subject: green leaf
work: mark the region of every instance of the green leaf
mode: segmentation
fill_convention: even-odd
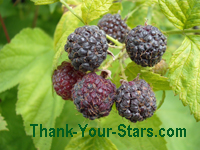
[[[78,124],[82,125],[81,126],[81,127],[85,127],[87,123],[87,127],[93,127],[97,126],[97,122],[96,121],[92,121],[83,117],[83,115],[77,111],[76,106],[70,101],[66,101],[62,112],[60,116],[56,119],[56,128],[61,128],[65,129],[66,127],[66,123],[68,124],[69,128],[73,128],[73,132],[76,131],[80,131],[80,128]],[[70,136],[66,137],[54,137],[53,140],[51,150],[56,150],[54,149],[63,150],[65,148],[70,141],[72,137]]]
[[[17,96],[17,87],[15,87],[10,90],[7,90],[7,91],[0,94],[0,97],[2,101],[0,104],[0,111],[1,113],[4,117],[8,125],[7,126],[7,127],[9,131],[0,131],[0,149],[3,150],[28,150],[36,150],[36,149],[33,143],[31,136],[26,135],[25,130],[23,124],[23,120],[21,116],[22,115],[16,115],[15,108],[16,108]]]
[[[65,149],[66,150],[75,150],[73,149],[80,150],[86,149],[88,150],[92,150],[96,149],[101,150],[107,149],[105,150],[117,150],[117,147],[107,138],[103,137],[99,137],[98,134],[98,129],[93,127],[91,131],[88,131],[91,129],[86,129],[84,133],[84,137],[82,136],[82,132],[78,132],[77,135],[72,138],[70,142]],[[96,135],[93,137],[90,136],[93,135],[95,131],[92,130],[96,130]]]
[[[3,0],[0,0],[0,4],[4,3],[3,2]]]
[[[17,8],[12,6],[14,5],[8,0],[2,0],[4,1],[0,1],[0,13],[2,18],[6,17],[15,16],[13,15],[17,14]]]
[[[160,109],[156,113],[159,117],[162,122],[162,128],[166,129],[165,130],[164,132],[166,141],[167,141],[167,148],[170,150],[189,150],[187,149],[195,150],[199,149],[199,144],[200,126],[200,122],[197,123],[195,119],[191,116],[190,112],[189,107],[183,107],[180,100],[178,96],[174,96],[174,93],[171,91],[166,91],[166,98],[164,103]],[[181,138],[180,136],[180,131],[176,137],[176,129],[178,128],[185,129],[186,131],[186,136],[185,138],[183,133]],[[174,135],[171,137],[167,136],[167,130],[171,127],[174,131]],[[162,97],[162,92],[156,92],[156,97]]]
[[[39,59],[38,55],[45,56],[45,54],[51,52],[51,55],[53,55],[52,40],[50,37],[45,34],[40,30],[36,29],[37,30],[26,29],[22,31],[12,39],[11,43],[6,45],[1,49],[0,54],[0,92],[1,92],[10,88],[16,85],[21,81],[24,80],[24,76],[31,68],[37,64],[37,60]]]
[[[163,90],[171,90],[171,86],[170,88],[168,78],[164,77],[165,76],[161,76],[158,74],[154,73],[147,70],[143,70],[141,69],[145,69],[139,65],[138,65],[133,62],[131,63],[129,63],[125,71],[127,78],[128,76],[128,81],[132,81],[133,79],[137,77],[138,73],[140,73],[140,78],[145,80],[147,82],[152,86],[154,91]]]
[[[53,13],[55,10],[57,5],[58,5],[57,1],[56,3],[50,4],[49,3],[49,7],[50,13]]]
[[[191,27],[200,25],[200,1],[198,0],[159,0],[159,2],[161,9],[166,16],[177,28],[182,29],[186,29],[191,28]]]
[[[0,52],[0,91],[3,91],[19,83],[18,100],[16,106],[16,110],[17,114],[21,114],[24,121],[25,130],[28,135],[33,135],[33,127],[30,126],[30,124],[42,124],[43,127],[48,128],[54,127],[55,119],[61,112],[64,102],[59,99],[56,95],[55,99],[52,95],[52,90],[51,73],[52,63],[54,55],[53,46],[53,40],[47,35],[39,29],[23,29],[11,42],[11,43],[6,45]],[[49,137],[40,137],[39,130],[36,126],[36,135],[33,139],[34,143],[38,149],[50,149],[52,138],[48,136]]]
[[[112,4],[113,0],[83,0],[82,7],[81,6],[82,13],[82,17],[83,19],[86,23],[87,24],[91,21],[98,18],[102,15],[109,11],[109,9]]]
[[[111,128],[109,136],[109,139],[116,145],[119,150],[125,150],[123,149],[130,150],[142,150],[146,149],[153,150],[158,150],[163,149],[161,150],[166,150],[166,142],[164,138],[159,136],[159,130],[162,124],[159,118],[155,114],[150,118],[142,122],[134,123],[132,123],[124,118],[121,117],[116,111],[112,111],[108,117],[104,118],[101,119],[101,124],[103,128]],[[139,129],[139,133],[138,137],[134,137],[133,134],[136,131],[133,131],[134,127]],[[148,128],[152,128],[153,129],[152,133],[153,133],[152,137],[148,137],[147,134],[148,134],[147,130]],[[143,130],[143,136],[142,138],[141,132],[141,128],[146,128],[146,130]],[[132,128],[129,133],[127,129],[128,127]],[[116,134],[112,134],[112,132],[116,132]],[[106,136],[108,135],[106,132]],[[157,135],[157,137],[154,136]],[[125,135],[124,133],[125,130]]]
[[[78,5],[82,3],[82,0],[66,0],[66,3],[72,5]]]
[[[58,0],[30,0],[32,1],[36,4],[34,5],[41,5],[50,4],[60,1]]]
[[[175,94],[179,94],[180,92],[180,98],[183,102],[184,106],[189,105],[191,112],[194,116],[197,121],[199,121],[200,119],[200,67],[200,59],[199,61],[200,53],[200,36],[196,36],[190,35],[192,36],[187,36],[181,46],[174,53],[171,59],[170,65],[169,68],[169,74],[170,84],[175,92]]]
[[[53,63],[54,69],[58,66],[57,65],[59,59],[61,55],[64,51],[64,45],[66,44],[67,38],[76,28],[83,25],[80,21],[80,20],[75,17],[72,13],[68,11],[62,16],[56,28],[54,36],[54,49],[56,53],[54,57]],[[81,14],[81,7],[80,5],[73,10],[80,16]]]
[[[7,124],[3,117],[2,117],[0,113],[0,131],[4,130],[8,130],[6,126],[7,126]]]
[[[114,14],[118,13],[119,9],[121,12],[122,8],[123,10],[122,3],[118,2],[119,3],[113,3],[109,9],[109,13]]]

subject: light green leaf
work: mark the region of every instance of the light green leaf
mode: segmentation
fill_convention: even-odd
[[[41,5],[50,4],[60,1],[58,0],[30,0],[32,1],[36,4],[34,5]]]
[[[143,122],[133,123],[124,118],[121,117],[116,111],[112,111],[109,116],[101,119],[101,124],[103,128],[112,128],[109,132],[109,139],[116,145],[119,150],[142,150],[146,149],[151,150],[167,150],[166,146],[166,142],[164,138],[159,136],[159,130],[162,124],[159,118],[158,118],[155,113],[152,117],[145,120]],[[152,133],[153,133],[152,137],[148,137],[148,133],[147,131],[148,127],[153,129]],[[137,133],[139,133],[138,137],[133,137],[133,133],[137,131],[133,131],[134,128],[136,128],[140,131]],[[147,128],[143,131],[143,136],[142,133],[141,128]],[[129,127],[133,129],[130,129],[129,134],[127,128]],[[113,132],[117,132],[114,135]],[[107,133],[106,131],[106,135],[107,137]],[[157,137],[154,136],[157,135]]]
[[[68,124],[69,128],[73,128],[72,132],[77,131],[81,131],[79,125],[80,123],[81,127],[85,127],[87,124],[87,127],[96,127],[98,122],[89,120],[89,119],[84,118],[82,114],[77,111],[76,107],[73,102],[67,100],[64,106],[63,110],[61,114],[56,120],[56,128],[66,128],[66,123]],[[72,137],[71,136],[65,137],[61,137],[61,136],[59,137],[54,137],[53,140],[51,150],[56,150],[54,149],[63,150],[65,148],[70,141]]]
[[[122,8],[123,10],[122,3],[118,2],[117,3],[113,3],[109,9],[109,13],[114,14],[118,13],[119,9],[121,12]]]
[[[101,150],[117,150],[117,147],[107,138],[103,137],[99,137],[98,134],[98,130],[97,128],[93,128],[90,132],[89,130],[91,129],[86,129],[84,133],[84,137],[82,136],[82,132],[78,132],[77,135],[72,138],[70,142],[65,149],[66,150],[84,150],[82,149],[92,150],[96,149]],[[93,129],[96,130],[96,135],[93,137],[90,136],[93,135],[95,131],[92,131]]]
[[[54,54],[53,47],[53,40],[47,35],[39,29],[24,29],[8,44],[0,51],[0,84],[1,86],[0,91],[3,91],[19,83],[18,100],[16,106],[16,110],[17,114],[21,114],[24,121],[25,130],[28,135],[33,135],[33,127],[30,126],[30,124],[42,124],[43,127],[48,128],[54,127],[55,122],[55,118],[60,114],[64,103],[61,99],[57,97],[53,98],[52,93],[51,71]],[[36,126],[36,135],[33,139],[36,148],[43,149],[50,149],[52,138],[50,137],[40,137],[39,130]]]
[[[160,109],[156,113],[159,117],[162,122],[162,128],[166,129],[165,130],[164,132],[166,141],[167,141],[167,148],[170,150],[187,150],[189,149],[194,150],[198,150],[199,148],[199,144],[200,126],[200,122],[197,123],[195,119],[191,116],[190,112],[189,107],[183,107],[180,100],[178,96],[174,96],[174,93],[171,91],[166,91],[166,98],[164,103]],[[174,131],[174,135],[171,137],[167,136],[167,130],[171,127]],[[176,130],[178,129],[180,128],[185,130],[186,135],[184,138],[184,130],[182,130],[182,138],[180,135],[180,129],[178,133],[177,135]],[[162,97],[162,92],[156,92],[156,97]]]
[[[140,78],[143,79],[150,84],[154,91],[163,90],[171,90],[171,86],[170,88],[169,83],[168,78],[167,78],[163,76],[159,76],[161,75],[145,70],[141,70],[144,68],[138,65],[133,62],[129,64],[128,65],[125,71],[127,78],[128,76],[128,81],[132,81],[138,74],[139,72],[140,74]]]
[[[50,37],[45,34],[40,30],[36,29],[36,30],[27,29],[22,31],[17,35],[15,37],[11,42],[11,43],[6,45],[1,49],[0,54],[0,92],[1,92],[10,88],[16,85],[21,81],[24,80],[25,75],[31,68],[37,64],[37,60],[41,57],[38,58],[38,55],[42,55],[48,53],[51,51],[53,56],[52,40]]]
[[[191,27],[200,25],[200,1],[198,0],[159,0],[159,2],[161,9],[169,20],[178,28],[181,29],[186,29],[191,28]]]
[[[181,46],[174,52],[172,57],[171,60],[169,68],[169,74],[170,84],[175,92],[175,94],[179,94],[180,92],[180,98],[185,106],[189,105],[191,112],[194,116],[197,121],[199,121],[200,119],[200,67],[200,59],[199,61],[200,55],[200,36],[196,36],[190,35],[192,36],[187,36]]]
[[[57,53],[58,50],[57,45],[59,45],[59,43],[61,43],[60,39],[65,35],[66,38],[65,41],[66,42],[68,34],[72,33],[77,27],[82,25],[80,20],[69,11],[65,13],[64,13],[61,18],[58,24],[57,25],[54,35],[54,49]],[[80,5],[76,7],[75,6],[74,10],[77,15],[81,16],[81,5]]]
[[[3,117],[2,117],[0,113],[0,131],[4,130],[8,130],[6,126],[7,126],[7,124]]]
[[[86,23],[87,24],[91,21],[98,18],[102,15],[109,11],[109,9],[112,4],[113,0],[83,0],[82,7],[81,6],[82,13],[82,17],[83,19]]]
[[[68,12],[65,13],[60,20],[56,28],[54,36],[54,49],[56,53],[54,57],[53,63],[54,69],[56,68],[58,61],[58,60],[63,52],[64,52],[64,45],[66,44],[67,38],[75,29],[83,25],[80,21],[80,20],[75,17],[72,13],[68,11]],[[81,14],[81,7],[80,5],[73,10],[80,16]]]
[[[82,3],[82,0],[66,0],[66,3],[72,5],[78,5]]]

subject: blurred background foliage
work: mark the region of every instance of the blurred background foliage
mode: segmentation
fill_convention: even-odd
[[[10,39],[11,39],[24,28],[29,27],[33,28],[38,27],[45,31],[49,35],[53,38],[54,33],[56,26],[60,19],[63,13],[63,9],[60,3],[56,3],[48,5],[43,5],[37,6],[32,2],[28,0],[19,1],[9,0],[0,0],[0,14],[3,19]],[[156,113],[162,123],[161,127],[166,128],[186,128],[187,132],[186,137],[165,137],[167,144],[167,148],[171,150],[188,150],[186,149],[197,150],[200,146],[199,140],[200,130],[200,122],[197,123],[194,118],[190,113],[188,106],[184,108],[178,96],[174,96],[173,91],[167,91],[165,101],[163,105]],[[20,150],[32,149],[36,149],[30,136],[27,136],[24,129],[22,117],[15,114],[15,104],[17,100],[17,87],[0,94],[0,112],[7,122],[9,131],[0,131],[0,150],[15,150],[15,147],[20,147]],[[134,3],[130,1],[123,1],[122,3],[118,3],[110,9],[110,13],[116,13],[117,8],[121,10],[122,18],[125,18],[128,13],[134,11],[127,21],[129,27],[132,28],[138,25],[145,23],[150,5],[152,9],[151,24],[164,31],[176,29],[168,20],[161,11],[158,4],[154,4],[143,1],[136,2]],[[64,108],[60,116],[56,120],[56,127],[65,128],[65,124],[69,124],[69,126],[74,127],[74,130],[78,131],[80,130],[78,126],[79,123],[84,124],[88,123],[90,127],[98,126],[98,122],[89,121],[82,117],[75,109],[72,102],[66,100]],[[170,35],[168,38],[168,47],[166,52],[163,57],[168,63],[173,52],[181,45],[184,38],[182,35]],[[69,142],[71,138],[57,137],[53,139],[51,150],[55,150],[56,149],[61,150],[65,148]],[[118,68],[120,62],[116,61],[108,69],[112,71],[112,80],[119,88],[119,81],[121,74]],[[0,50],[7,42],[1,23],[0,26]],[[162,91],[156,92],[158,104],[162,97]],[[80,1],[70,1],[68,2],[74,6],[80,3]],[[134,149],[134,143],[131,143],[126,149]],[[124,145],[119,143],[118,145],[118,149],[125,149]],[[120,50],[109,48],[116,55]],[[93,21],[89,24],[97,24],[99,19]],[[127,64],[132,61],[128,58],[125,62]],[[114,108],[111,114],[115,114],[117,113]],[[115,143],[114,138],[111,138],[111,142]],[[125,121],[119,117],[122,124]],[[107,60],[112,59],[109,55]]]

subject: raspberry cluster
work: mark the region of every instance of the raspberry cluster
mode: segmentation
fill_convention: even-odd
[[[138,64],[144,67],[149,66],[151,67],[157,64],[154,68],[150,68],[153,71],[161,74],[166,73],[167,64],[161,60],[162,56],[165,52],[167,43],[166,38],[157,28],[150,25],[138,26],[130,31],[128,31],[128,27],[118,14],[113,15],[107,14],[99,21],[98,26],[85,26],[75,29],[75,31],[68,36],[66,46],[65,44],[65,49],[71,62],[64,61],[54,72],[52,78],[53,86],[57,94],[61,96],[65,100],[72,100],[78,111],[86,118],[92,120],[107,116],[109,115],[114,103],[116,103],[116,107],[120,116],[124,117],[132,122],[142,121],[152,116],[157,108],[155,95],[148,83],[144,80],[139,80],[139,76],[132,81],[128,82],[123,81],[117,90],[115,85],[108,79],[106,79],[109,74],[109,71],[102,71],[100,75],[96,74],[97,69],[107,57],[108,51],[108,43],[106,37],[106,33],[121,42],[125,42],[127,52],[130,58]]]

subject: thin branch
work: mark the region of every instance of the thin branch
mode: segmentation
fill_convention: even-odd
[[[111,48],[120,49],[124,48],[121,46],[117,46],[108,44],[108,46]]]
[[[16,0],[14,4],[14,6],[15,6],[22,1],[20,0]]]
[[[10,43],[10,38],[5,25],[3,18],[2,18],[0,14],[0,21],[2,25],[3,30],[6,37],[8,43]]]
[[[118,46],[122,46],[124,45],[117,40],[108,35],[106,35],[107,39],[108,39],[114,43]]]
[[[34,18],[32,23],[32,27],[33,29],[36,25],[36,24],[38,17],[39,6],[36,6],[35,13],[34,14]]]
[[[148,7],[147,20],[148,24],[151,24],[151,20],[152,16],[153,5],[149,7]]]
[[[75,13],[77,12],[73,12],[75,11],[64,1],[66,0],[60,0],[60,2],[64,5],[66,6],[64,7],[67,7],[69,11],[73,14],[84,24],[86,24],[80,16]]]
[[[113,62],[115,61],[113,59],[110,59],[108,62],[106,62],[101,65],[104,66],[103,69],[106,70],[109,67],[110,67]],[[120,59],[126,54],[126,51],[121,51],[115,56],[115,60]],[[106,65],[105,64],[106,64]],[[105,66],[104,65],[105,65]]]
[[[142,5],[140,5],[140,6],[136,8],[132,11],[129,13],[128,14],[125,18],[124,21],[126,22],[130,16],[132,16],[137,10],[141,8]]]

